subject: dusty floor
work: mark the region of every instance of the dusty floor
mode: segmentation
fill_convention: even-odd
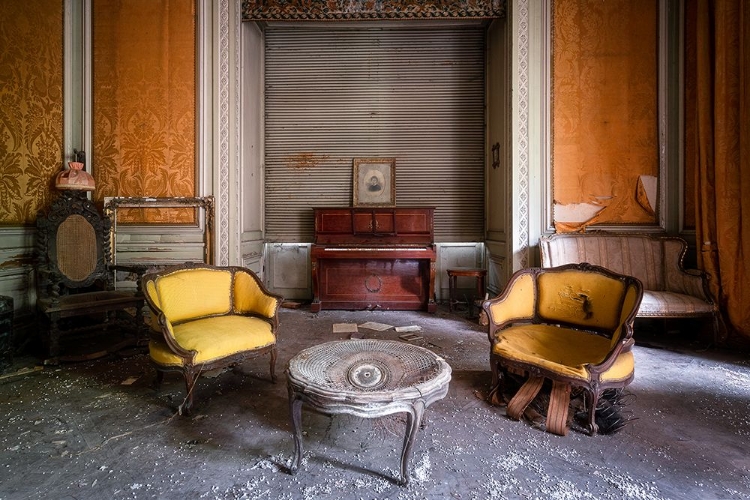
[[[314,316],[306,309],[282,310],[276,385],[268,380],[268,357],[247,361],[237,369],[200,379],[196,394],[196,408],[191,418],[174,414],[185,393],[180,376],[168,375],[160,393],[152,390],[153,372],[144,353],[34,370],[35,357],[18,358],[0,380],[0,499],[206,498],[211,499],[485,499],[494,498],[621,499],[750,498],[750,361],[746,354],[715,349],[674,334],[655,333],[648,348],[640,338],[635,348],[637,368],[627,412],[634,418],[619,434],[591,437],[575,431],[562,438],[506,418],[504,409],[489,406],[479,396],[489,388],[488,344],[484,327],[440,307],[437,313],[324,311]],[[293,454],[284,370],[288,360],[302,348],[349,335],[332,334],[332,324],[369,322],[422,326],[422,344],[445,358],[454,369],[449,394],[426,410],[427,426],[419,434],[411,462],[410,483],[406,488],[395,485],[405,420],[401,415],[370,420],[340,414],[332,417],[303,409],[305,455],[298,475],[290,476],[286,471]],[[397,339],[397,332],[359,329],[365,338]]]

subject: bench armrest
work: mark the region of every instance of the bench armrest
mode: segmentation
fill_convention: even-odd
[[[686,245],[682,240],[676,239],[665,239],[664,244],[664,276],[666,291],[679,293],[699,298],[709,303],[713,303],[708,285],[708,275],[702,271],[695,269],[686,270],[683,265],[683,260],[687,249]]]

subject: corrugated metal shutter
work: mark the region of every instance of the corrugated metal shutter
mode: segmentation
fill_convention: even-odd
[[[397,23],[378,28],[353,29],[330,26],[325,29],[306,26],[267,26],[265,60],[265,210],[266,240],[272,242],[308,242],[313,240],[313,206],[350,206],[352,201],[352,162],[355,157],[396,157],[396,206],[435,206],[435,241],[482,241],[484,220],[484,30],[479,26],[440,28],[399,27]]]

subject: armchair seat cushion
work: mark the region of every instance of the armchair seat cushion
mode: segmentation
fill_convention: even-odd
[[[641,304],[638,314],[639,317],[691,317],[701,315],[709,316],[713,314],[715,309],[713,305],[700,298],[684,294],[665,291],[658,291],[644,290],[643,298]]]
[[[274,344],[275,340],[271,324],[259,318],[234,315],[227,315],[200,319],[177,325],[173,327],[174,337],[178,345],[187,350],[197,351],[193,363],[209,363],[215,360],[225,358],[246,351],[256,350]],[[183,359],[172,352],[164,341],[157,340],[149,342],[150,357],[159,364],[171,366],[183,366]]]
[[[501,338],[493,345],[493,353],[506,359],[538,366],[555,374],[587,381],[589,377],[585,365],[591,363],[597,364],[603,361],[611,349],[610,340],[604,337],[579,330],[544,324],[514,326],[503,330]]]

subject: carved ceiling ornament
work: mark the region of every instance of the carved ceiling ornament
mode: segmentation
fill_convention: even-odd
[[[346,0],[243,0],[242,5],[242,21],[290,21],[313,20],[368,20],[391,19],[476,19],[505,17],[506,9],[506,0],[435,0],[428,2],[421,0],[362,0],[358,1]]]

